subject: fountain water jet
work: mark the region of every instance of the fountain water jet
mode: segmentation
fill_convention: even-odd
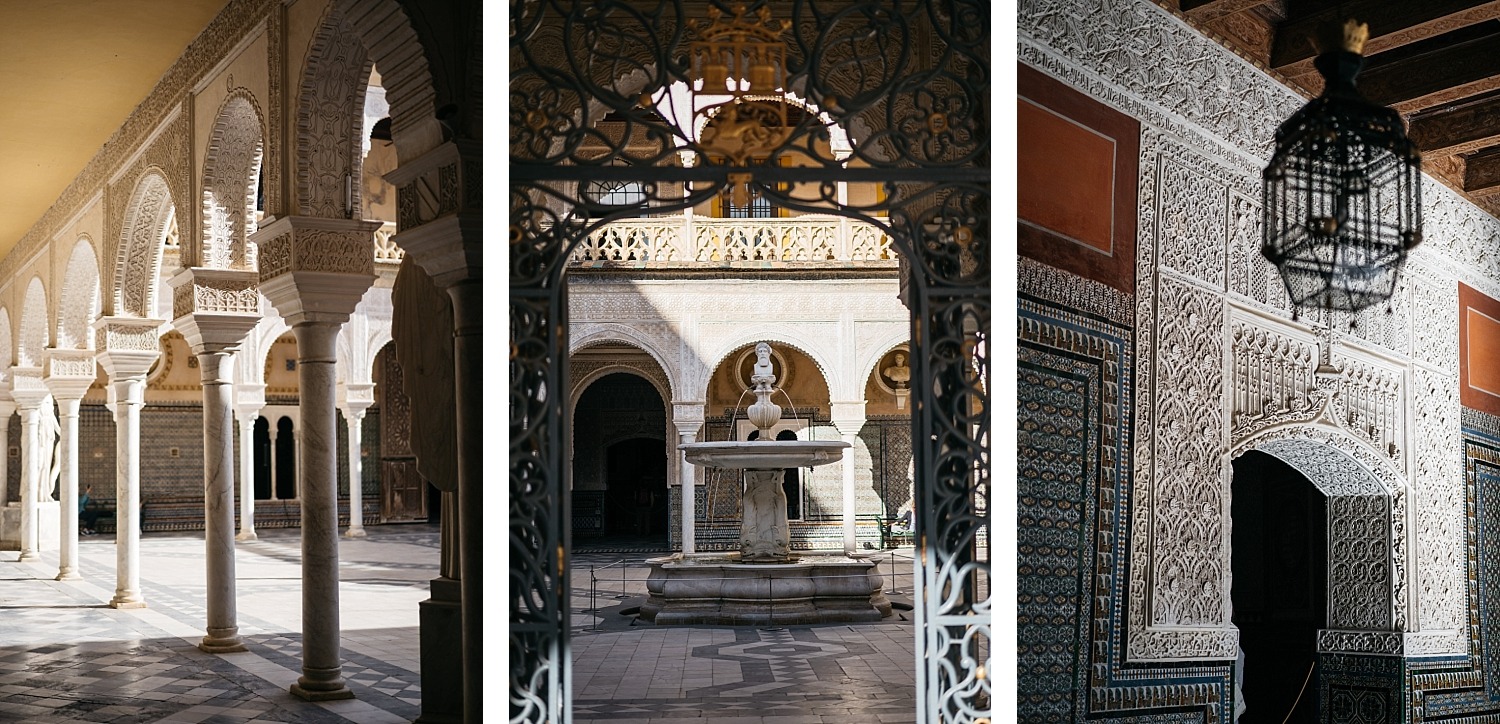
[[[859,622],[876,621],[891,614],[891,605],[882,592],[883,580],[869,560],[834,554],[791,555],[785,495],[782,485],[784,468],[820,466],[840,461],[847,441],[773,440],[769,432],[781,420],[781,408],[770,400],[776,389],[769,344],[756,344],[757,361],[750,377],[756,399],[746,414],[759,431],[759,440],[679,444],[689,464],[746,471],[739,553],[679,554],[649,560],[648,598],[641,608],[641,618],[659,624],[738,624],[749,625]]]

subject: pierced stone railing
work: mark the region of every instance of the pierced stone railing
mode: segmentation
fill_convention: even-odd
[[[579,245],[570,260],[576,264],[596,262],[658,263],[674,266],[729,265],[739,262],[833,263],[872,262],[894,265],[897,257],[888,236],[871,224],[829,215],[810,215],[790,218],[721,218],[692,216],[650,217],[617,221],[604,226]]]
[[[385,222],[375,233],[374,258],[376,262],[395,263],[400,263],[404,257],[404,251],[394,242],[393,238],[397,230],[397,224],[393,222]]]

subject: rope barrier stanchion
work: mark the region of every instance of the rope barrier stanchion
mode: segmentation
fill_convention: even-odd
[[[893,549],[890,554],[890,576],[891,578],[890,589],[884,593],[891,594],[902,594],[905,592],[896,588],[897,582],[896,584],[897,570],[894,562],[895,558],[894,551]]]

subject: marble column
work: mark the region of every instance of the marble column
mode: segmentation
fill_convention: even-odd
[[[466,722],[483,720],[483,526],[488,512],[483,506],[482,429],[484,371],[481,253],[484,234],[477,190],[483,161],[480,144],[464,139],[444,143],[413,158],[402,158],[398,167],[385,177],[398,189],[399,231],[394,240],[414,263],[420,266],[438,287],[446,290],[452,302],[454,324],[455,406],[462,578],[463,714]],[[439,198],[419,190],[442,187],[444,178],[451,193]]]
[[[237,420],[239,424],[240,444],[239,472],[240,480],[240,529],[235,538],[239,541],[253,541],[258,539],[254,526],[255,493],[254,484],[254,424],[258,416],[258,411],[241,407],[237,409]]]
[[[182,333],[198,363],[203,393],[204,479],[206,592],[206,633],[198,647],[209,654],[247,651],[239,635],[237,621],[234,531],[234,495],[233,356],[260,318],[255,272],[197,267],[183,268],[168,281],[174,289],[174,326]]]
[[[0,392],[0,507],[8,506],[8,472],[9,462],[8,447],[11,416],[15,414],[17,406],[10,397],[8,386]]]
[[[116,424],[116,530],[117,575],[116,590],[109,606],[119,609],[143,608],[147,606],[139,585],[140,502],[140,411],[143,406],[146,374],[159,355],[157,330],[162,323],[158,320],[127,317],[105,317],[95,323],[98,359],[110,381]]]
[[[278,435],[277,420],[272,416],[268,416],[269,464],[269,476],[272,500],[278,500],[279,466],[278,443],[277,445]]]
[[[77,570],[79,506],[78,479],[78,418],[81,399],[95,378],[95,364],[93,352],[85,349],[49,349],[45,368],[44,381],[57,403],[59,414],[59,448],[61,469],[59,479],[59,531],[60,535],[58,580],[72,580],[81,578]]]
[[[12,369],[12,396],[19,409],[23,426],[20,449],[21,477],[20,486],[21,508],[20,549],[18,561],[25,562],[39,560],[40,543],[39,539],[38,505],[45,482],[40,479],[42,473],[39,428],[42,404],[51,404],[50,394],[42,380],[42,369],[38,367],[18,367]]]
[[[286,216],[263,225],[252,238],[260,247],[260,290],[292,328],[298,344],[300,436],[299,446],[303,581],[303,672],[290,691],[298,697],[313,701],[354,698],[342,677],[340,649],[336,440],[336,340],[340,329],[374,280],[374,234],[381,222]]]
[[[686,461],[684,452],[677,450],[679,479],[681,491],[681,527],[682,553],[686,555],[694,553],[696,545],[696,511],[695,466]],[[688,420],[674,420],[681,444],[695,443],[697,431],[702,427],[702,421]]]
[[[865,421],[862,417],[838,417],[840,407],[856,406],[862,412],[864,405],[862,401],[855,405],[851,403],[836,403],[831,407],[835,408],[833,424],[838,431],[842,440],[850,445],[844,452],[841,467],[842,478],[843,538],[843,546],[846,555],[853,555],[858,549],[857,535],[856,482],[856,454],[858,439],[858,433]]]
[[[347,428],[348,446],[349,508],[350,512],[349,523],[345,536],[351,538],[367,537],[363,524],[362,479],[361,451],[362,445],[362,422],[367,408],[347,401],[342,408]]]

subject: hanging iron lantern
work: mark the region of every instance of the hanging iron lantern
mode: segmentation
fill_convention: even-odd
[[[1294,307],[1355,311],[1389,300],[1407,255],[1422,239],[1420,154],[1407,136],[1399,113],[1365,100],[1356,89],[1355,79],[1362,65],[1367,26],[1350,20],[1343,27],[1325,30],[1314,65],[1326,81],[1323,93],[1299,110],[1277,129],[1274,156],[1263,174],[1264,256],[1278,268]]]

